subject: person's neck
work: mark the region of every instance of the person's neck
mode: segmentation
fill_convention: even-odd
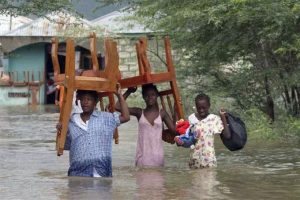
[[[89,112],[84,112],[80,114],[82,120],[85,122],[89,120],[91,115],[93,112],[93,111]]]
[[[208,114],[206,115],[203,117],[202,117],[197,113],[195,113],[195,115],[198,120],[202,120],[206,118],[209,114],[210,113],[206,113]]]
[[[156,105],[148,105],[145,109],[146,111],[153,110],[158,110],[159,109],[158,104],[154,104]]]

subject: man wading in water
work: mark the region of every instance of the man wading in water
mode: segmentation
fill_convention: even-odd
[[[77,91],[77,97],[79,98],[83,113],[76,113],[72,114],[69,124],[65,147],[66,150],[70,150],[69,159],[70,163],[70,167],[68,171],[69,176],[105,177],[112,177],[112,148],[113,134],[116,127],[125,122],[129,121],[130,117],[127,105],[121,93],[120,86],[116,93],[121,108],[120,110],[121,114],[117,113],[101,112],[94,110],[98,101],[98,94],[96,91],[80,90]],[[62,126],[58,123],[57,127],[58,131],[61,131]]]

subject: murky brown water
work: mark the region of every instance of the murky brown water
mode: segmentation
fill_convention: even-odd
[[[68,161],[68,151],[61,157],[56,157],[55,146],[55,127],[58,117],[54,107],[44,107],[33,108],[23,107],[0,107],[0,199],[45,199],[49,200],[54,199],[147,199],[155,200],[170,199],[300,199],[300,151],[299,144],[287,145],[267,145],[254,143],[250,140],[245,150],[233,153],[226,150],[217,138],[217,150],[218,167],[214,169],[190,170],[187,165],[188,155],[188,150],[167,144],[165,146],[166,164],[165,168],[149,169],[139,169],[134,166],[134,159],[136,143],[136,132],[137,126],[135,118],[129,123],[120,126],[120,145],[113,145],[113,178],[95,178],[67,177]]]

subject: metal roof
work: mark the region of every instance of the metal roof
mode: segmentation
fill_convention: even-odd
[[[131,21],[127,21],[124,19],[134,15],[127,10],[123,11],[114,11],[110,13],[100,17],[92,21],[87,20],[69,13],[68,11],[62,12],[54,12],[43,17],[32,20],[28,18],[19,16],[14,18],[10,19],[10,16],[0,16],[0,26],[1,29],[0,36],[8,36],[12,37],[19,36],[25,36],[29,37],[33,36],[40,37],[67,36],[79,37],[86,34],[88,32],[94,31],[99,28],[100,32],[103,32],[103,27],[105,33],[126,33],[132,34],[139,33],[149,33],[153,32],[141,24]],[[10,27],[11,23],[13,26]],[[2,18],[3,23],[1,23]]]
[[[4,34],[21,26],[25,24],[27,24],[31,22],[32,20],[26,17],[20,16],[1,15],[0,15],[0,35],[4,35]]]
[[[128,11],[113,11],[113,12],[95,19],[90,22],[92,22],[94,26],[100,26],[104,27],[107,32],[122,33],[146,33],[153,32],[150,30],[145,28],[145,26],[134,21],[125,21],[124,19],[134,15],[132,13]]]
[[[6,36],[58,36],[71,29],[82,28],[88,28],[92,26],[92,25],[89,21],[79,17],[73,15],[67,12],[56,12],[49,14],[44,17],[39,18],[21,26],[3,35]]]

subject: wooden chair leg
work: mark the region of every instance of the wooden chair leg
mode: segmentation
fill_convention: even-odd
[[[72,108],[73,97],[74,89],[69,88],[65,88],[64,91],[63,102],[60,114],[59,122],[62,124],[62,129],[60,135],[58,132],[57,135],[57,139],[56,143],[57,151],[57,155],[59,156],[63,154],[64,147],[66,139],[68,128],[69,121]]]
[[[175,108],[174,108],[176,111],[178,119],[184,119],[184,114],[182,106],[182,102],[180,97],[179,92],[176,81],[174,78],[170,83],[171,88],[173,95],[174,98]]]
[[[64,90],[64,86],[61,86],[60,93],[60,95],[59,104],[61,108],[63,103]]]
[[[114,95],[113,93],[109,93],[108,98],[109,96],[109,110],[110,112],[114,112],[115,110],[115,102]],[[113,137],[115,141],[115,144],[119,144],[119,138],[118,129],[115,129]]]
[[[65,85],[63,99],[63,104],[62,109],[60,113],[60,119],[59,121],[62,125],[62,129],[60,135],[58,135],[57,139],[57,155],[59,156],[63,154],[64,147],[66,139],[68,128],[69,121],[72,108],[73,97],[74,93],[75,67],[75,50],[74,41],[70,39],[67,40],[66,50],[66,54],[65,77],[66,77],[65,81]]]
[[[161,104],[163,109],[166,110],[165,101],[164,103],[164,98],[165,97],[161,96],[160,97]]]
[[[103,111],[105,110],[103,98],[101,97],[99,97],[99,100],[100,110]]]

